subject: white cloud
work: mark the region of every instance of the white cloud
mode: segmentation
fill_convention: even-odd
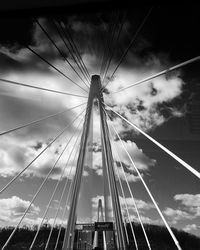
[[[30,204],[30,201],[27,201],[20,198],[16,196],[11,196],[13,197],[9,198],[0,199],[0,221],[1,221],[3,225],[12,224],[10,225],[15,224],[24,213]],[[39,207],[32,204],[28,212],[28,215],[38,215],[39,211],[40,213],[40,209]]]
[[[162,220],[158,219],[153,219],[147,216],[141,215],[140,217],[143,224],[159,225],[163,225],[163,224]],[[140,222],[136,214],[132,214],[131,216],[130,214],[130,220],[135,222],[136,223],[140,223]]]
[[[36,144],[28,144],[30,143],[24,144],[22,141],[21,145],[15,140],[11,140],[5,141],[0,145],[1,167],[0,171],[0,175],[4,177],[10,176],[14,176],[31,163],[32,161],[47,145],[46,143],[41,144],[39,150]],[[23,176],[29,176],[45,177],[51,169],[55,164],[59,156],[63,150],[67,142],[58,141],[53,144],[32,164],[29,167],[23,174]],[[69,161],[68,160],[69,155],[73,147],[73,143],[76,141],[76,137],[71,140],[71,141],[60,159],[57,163],[49,178],[56,179],[60,178],[61,173],[65,167],[64,177],[69,176],[70,170],[72,168],[70,176],[70,180],[75,172],[76,167],[76,163],[77,155],[74,159],[76,151],[78,147],[77,143]],[[69,165],[66,166],[67,160]],[[65,137],[69,139],[69,135]],[[86,174],[86,172],[83,173]]]
[[[105,96],[107,102],[117,105],[115,109],[124,113],[130,121],[134,121],[137,125],[145,130],[158,126],[166,120],[158,111],[158,103],[167,102],[180,95],[183,83],[177,74],[167,78],[163,76],[153,80],[153,84],[144,84],[130,89],[119,94],[113,95]],[[85,101],[85,99],[67,96],[57,95],[28,88],[5,85],[1,85],[1,93],[4,93],[3,100],[1,97],[0,106],[1,119],[0,130],[6,130],[8,122],[13,127],[65,109],[67,107],[71,107]],[[3,160],[0,175],[5,176],[12,175],[22,169],[37,153],[29,146],[43,141],[43,148],[47,140],[54,135],[74,118],[76,114],[82,110],[82,107],[76,110],[62,115],[58,117],[30,127],[4,137],[5,139],[3,144],[0,148],[0,153]],[[80,89],[48,67],[33,55],[28,50],[24,48],[14,52],[5,48],[1,47],[1,52],[16,61],[25,70],[18,70],[14,67],[10,67],[7,71],[2,72],[2,77],[8,79],[38,86],[47,87],[57,90],[84,94]],[[128,58],[134,61],[137,66],[135,69],[120,67],[115,79],[108,86],[109,90],[116,90],[120,87],[124,87],[131,83],[158,71],[165,66],[159,58],[151,57],[144,66],[141,64],[140,59],[129,53]],[[63,62],[58,56],[58,54],[46,37],[42,30],[35,24],[33,32],[33,39],[36,43],[34,48],[45,57],[46,57],[56,66],[64,72],[78,84],[82,84],[75,73],[67,66]],[[129,141],[125,143],[128,150],[135,162],[138,169],[145,171],[156,164],[155,159],[151,159],[140,150],[135,143]],[[55,159],[55,154],[48,150],[51,153],[47,153],[37,161],[27,174],[33,174],[37,176],[43,176],[49,170],[52,163]],[[90,68],[90,72],[95,71],[96,65],[99,60],[98,56],[86,49],[82,55],[85,62]],[[98,112],[94,112],[94,137],[97,141],[100,137],[100,125]],[[94,155],[94,169],[98,175],[102,175],[100,152]],[[71,22],[73,31],[79,30],[82,24],[79,20],[72,18]],[[44,19],[40,19],[41,24],[52,34],[53,27]],[[64,49],[64,45],[60,40],[57,34],[54,31],[52,37],[61,49]],[[120,119],[115,119],[113,123],[117,126],[117,130],[126,130]],[[121,153],[122,162],[129,166],[130,162],[125,153]],[[127,176],[130,181],[136,181],[138,178],[129,172]],[[94,28],[92,24],[86,23],[87,29],[92,33]],[[100,31],[104,31],[105,25],[94,26]],[[60,166],[54,170],[53,176],[56,176],[60,171]],[[121,152],[122,152],[120,142],[114,142]],[[144,108],[139,111],[138,107],[142,105]],[[87,45],[79,44],[82,47]],[[72,130],[67,131],[71,134]],[[34,172],[36,169],[41,171]],[[73,63],[70,57],[70,62]]]
[[[200,194],[178,194],[174,196],[174,198],[176,201],[180,201],[181,203],[184,207],[186,209],[191,213],[193,213],[196,217],[199,216],[200,216]]]
[[[173,224],[175,224],[179,221],[188,220],[193,220],[200,216],[200,195],[198,194],[195,195],[191,194],[177,194],[174,196],[174,200],[177,202],[181,202],[181,205],[176,209],[168,207],[163,211],[166,216],[171,220]]]
[[[183,82],[177,74],[169,78],[162,76],[152,81],[152,84],[145,83],[138,86],[114,95],[105,96],[106,102],[115,105],[116,110],[124,113],[128,119],[143,129],[148,130],[152,129],[164,123],[166,119],[160,112],[158,108],[159,103],[169,102],[180,95]],[[82,98],[58,95],[26,88],[10,86],[1,84],[0,88],[1,92],[0,107],[1,118],[0,131],[6,130],[9,123],[11,128],[42,117],[57,112],[84,102]],[[17,173],[22,169],[35,157],[38,152],[33,146],[42,141],[42,150],[48,141],[69,123],[83,109],[80,108],[61,116],[47,121],[36,126],[32,126],[4,137],[0,147],[1,164],[0,175],[5,177],[12,176]],[[14,60],[21,68],[20,70],[9,66],[5,72],[2,71],[1,77],[12,80],[68,92],[80,94],[86,94],[77,87],[39,60],[26,49],[22,49],[17,52],[12,52],[5,48],[0,48],[0,51]],[[154,57],[152,61],[148,59],[148,64],[132,69],[120,68],[115,79],[108,86],[108,90],[116,90],[120,87],[124,87],[142,78],[159,71],[163,66],[159,59]],[[75,73],[58,58],[58,54],[38,26],[36,26],[33,34],[36,45],[34,48],[41,54],[69,76],[73,80],[83,86]],[[57,155],[55,152],[59,142],[53,146],[39,159],[30,168],[25,174],[27,176],[33,175],[39,177],[44,177],[49,171],[56,159]],[[150,158],[133,142],[129,141],[125,143],[139,170],[146,171],[157,164],[155,160]],[[99,62],[99,57],[93,53],[89,53],[88,46],[85,53],[82,56],[91,73],[95,73]],[[96,152],[94,159],[94,168],[99,175],[102,175],[100,152]],[[97,122],[98,114],[94,113],[94,135],[95,139],[99,138],[100,133],[96,132],[100,130],[99,122]],[[116,125],[118,131],[123,131],[129,129],[129,125],[125,127],[120,119],[114,119],[113,123]],[[60,163],[53,173],[51,178],[57,179],[65,162],[62,158]],[[130,167],[130,162],[127,157],[121,149],[119,142],[114,142],[120,149],[122,162]],[[143,212],[151,209],[151,204],[138,200],[138,205]],[[127,173],[128,181],[135,181],[139,179],[132,172]],[[75,164],[71,161],[67,170],[68,174],[71,165],[73,174],[75,171]],[[46,20],[40,19],[42,24],[51,31],[51,29]],[[172,110],[172,116],[180,116],[181,112]],[[134,58],[130,53],[127,58],[139,62],[139,58]],[[52,38],[63,48],[56,35]],[[80,29],[80,23],[76,22],[75,30]],[[12,197],[10,201],[12,203],[17,202],[17,198]],[[16,216],[19,211],[14,209],[13,217]],[[27,201],[21,200],[21,204],[28,205]],[[88,24],[87,28],[91,33],[91,28]],[[69,129],[68,134],[72,134],[72,129]],[[68,149],[65,155],[68,155],[70,150]],[[33,207],[36,214],[37,207]],[[2,213],[5,217],[10,215]],[[121,170],[119,176],[123,176]],[[96,204],[97,199],[92,202]],[[85,177],[88,172],[84,172]]]
[[[127,180],[130,184],[130,182],[135,182],[140,180],[139,176],[138,176],[133,173],[134,172],[126,169],[125,172],[126,178],[125,180],[124,171],[121,167],[117,167],[117,166],[115,167],[118,168],[119,176],[121,180],[125,181],[127,178]],[[116,180],[118,180],[118,176],[117,174]],[[117,173],[117,169],[116,170]]]
[[[123,141],[123,143],[128,152],[133,160],[133,161],[138,169],[141,170],[149,170],[150,167],[155,166],[156,162],[156,160],[150,158],[146,155],[143,152],[141,148],[140,150],[136,144],[136,143],[129,141]],[[117,148],[120,158],[125,165],[129,166],[129,170],[135,172],[135,171],[131,163],[129,158],[126,153],[120,141],[115,141],[111,143],[114,144],[114,148]],[[115,153],[114,155],[114,159],[118,161],[118,158]]]
[[[148,210],[153,209],[155,208],[153,204],[154,203],[147,202],[143,201],[145,200],[135,199],[135,201],[137,205],[138,210],[143,211],[143,212]],[[135,211],[133,202],[131,197],[125,199],[125,200],[121,197],[120,196],[120,200],[123,206],[125,207],[125,201],[126,201],[128,208],[128,209],[133,210]]]
[[[147,171],[156,164],[156,160],[150,158],[145,154],[143,153],[142,149],[139,149],[135,143],[130,141],[123,141],[124,144],[126,148],[133,160],[137,168],[142,171]],[[120,141],[111,141],[112,148],[113,150],[113,154],[114,160],[118,162],[119,161],[118,154],[114,151],[115,147],[119,153],[120,159],[122,163],[123,163],[125,167],[126,165],[125,170],[128,181],[133,182],[139,180],[139,177],[137,176],[133,166],[132,165],[129,158],[124,150],[124,149]],[[93,152],[93,168],[99,176],[103,174],[102,165],[102,153],[99,149],[97,152]],[[125,179],[122,168],[118,168],[120,177],[122,180],[126,180]]]
[[[169,110],[169,117],[166,117],[160,112],[159,105],[165,102],[171,102],[174,98],[179,97],[182,92],[182,87],[184,83],[180,77],[179,78],[180,73],[175,73],[169,77],[167,76],[161,76],[150,81],[151,82],[146,82],[128,89],[121,92],[107,95],[105,95],[105,101],[111,105],[115,105],[114,110],[125,115],[127,119],[146,131],[153,129],[158,126],[159,126],[165,122],[171,117],[177,116],[179,117],[184,114],[180,111],[176,110],[174,112],[174,107]],[[109,83],[107,87],[110,92],[114,92],[121,88],[129,86],[129,85],[147,77],[151,75],[159,72],[163,68],[167,68],[166,64],[162,63],[160,58],[155,58],[149,63],[152,65],[140,65],[140,67],[132,68],[126,68],[120,67],[113,81]],[[122,123],[117,126],[121,127],[120,132],[131,128],[128,124],[125,128]],[[140,63],[140,58],[135,59]],[[134,58],[134,55],[131,56]]]
[[[174,209],[167,207],[169,208],[167,208],[163,211],[165,215],[169,217],[172,221],[173,225],[174,224],[178,223],[176,222],[182,220],[187,220],[187,219],[191,220],[195,218],[194,215],[192,215],[189,213],[185,211],[183,211],[179,209]]]
[[[200,227],[200,226],[199,226],[195,224],[190,224],[186,225],[183,229],[184,231],[192,233],[190,232],[197,232],[198,234]]]
[[[156,162],[156,160],[150,158],[146,155],[143,153],[142,149],[139,149],[135,143],[130,141],[124,142],[126,141],[123,141],[124,145],[134,161],[138,169],[145,171],[149,170],[150,167],[155,166]],[[134,176],[135,171],[133,167],[130,165],[132,165],[129,158],[124,150],[122,145],[120,141],[111,141],[111,143],[113,150],[113,156],[115,161],[119,161],[118,155],[116,154],[114,149],[116,148],[118,149],[121,161],[123,163],[128,167],[126,173],[127,171],[127,177],[130,181],[132,180],[133,181],[137,180],[138,176]],[[102,175],[102,153],[99,149],[97,152],[93,152],[93,169],[95,170],[98,175]],[[122,169],[119,169],[121,178],[124,180],[124,178],[122,174]]]

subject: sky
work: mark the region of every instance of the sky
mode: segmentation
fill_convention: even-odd
[[[123,53],[149,9],[149,6],[138,6],[134,9],[126,9],[119,11],[120,20],[125,20],[118,42],[113,44],[115,50],[105,83],[108,83],[104,96],[105,102],[143,130],[164,145],[197,170],[200,171],[199,163],[200,131],[191,129],[190,112],[191,103],[199,103],[199,61],[181,69],[121,92],[114,94],[112,92],[181,62],[199,55],[199,39],[196,34],[199,20],[198,6],[163,5],[154,7],[146,23],[113,78],[109,78]],[[66,168],[45,221],[52,223],[56,212],[64,183],[68,179],[68,191],[76,165],[76,161],[80,143],[75,138],[82,130],[86,98],[62,95],[10,84],[0,81],[0,131],[4,131],[82,104],[83,105],[58,116],[8,134],[1,136],[0,147],[0,188],[4,187],[9,181],[32,161],[61,131],[67,127],[66,131],[11,185],[0,196],[0,226],[4,227],[16,224],[28,206],[37,189],[53,166],[68,141],[74,135],[44,187],[31,207],[22,224],[31,226],[36,223],[40,223],[51,195],[62,173],[62,168]],[[200,203],[199,180],[173,159],[113,114],[112,121],[107,122],[115,127],[163,213],[170,226],[200,236]],[[63,59],[33,18],[14,16],[1,17],[0,27],[2,32],[0,40],[0,78],[46,88],[87,96],[85,91],[68,80],[38,58],[26,46],[30,46],[41,55],[83,88],[83,83],[67,63]],[[110,23],[116,21],[117,14],[105,9],[104,11],[94,13],[88,12],[59,15],[63,28],[70,31],[90,74],[99,74]],[[99,116],[98,109],[94,107],[93,120],[93,152],[88,154],[87,163],[84,169],[78,206],[78,222],[90,222],[96,220],[98,199],[103,197],[103,181]],[[117,149],[144,223],[164,225],[155,209],[121,144],[111,129],[111,144]],[[37,16],[38,20],[75,68],[78,69],[57,33],[50,16]],[[117,154],[113,151],[113,156],[120,175],[131,217],[134,221],[138,221],[119,161]],[[61,221],[65,205],[63,200],[57,222]],[[127,217],[124,207],[124,199],[119,191],[123,214]],[[69,126],[77,116],[77,120]],[[63,196],[66,200],[67,193]]]

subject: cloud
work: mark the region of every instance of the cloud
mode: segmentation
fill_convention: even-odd
[[[123,141],[124,144],[126,148],[133,160],[135,164],[138,169],[144,172],[150,170],[150,167],[152,167],[156,165],[156,160],[150,158],[146,155],[143,153],[142,149],[139,149],[137,145],[133,142],[129,141]],[[120,141],[111,141],[113,152],[114,161],[116,161],[118,166],[119,164],[119,159],[118,154],[114,151],[115,147],[119,153],[120,159],[123,165],[128,181],[132,181],[134,182],[138,180],[139,180],[139,178],[136,174],[131,162],[124,149]],[[100,149],[100,143],[95,142],[95,145],[93,153],[93,165],[92,167],[99,176],[103,175],[102,162],[102,153]],[[125,181],[125,179],[122,168],[118,168],[119,174],[121,179]]]
[[[140,180],[139,176],[137,176],[133,170],[129,170],[126,166],[123,166],[123,169],[117,165],[120,165],[118,164],[117,163],[116,168],[117,168],[118,168],[119,176],[122,181],[126,181],[126,178],[129,183],[131,182],[135,182]],[[117,181],[118,179],[118,173],[116,179]],[[124,173],[125,172],[126,177],[125,179]],[[116,169],[116,170],[117,173],[117,169]]]
[[[1,94],[0,103],[1,122],[0,127],[0,131],[4,131],[39,119],[44,117],[50,115],[60,112],[84,102],[85,99],[68,96],[58,95],[43,91],[17,86],[11,85],[1,82],[0,89]],[[48,142],[73,121],[74,118],[82,111],[84,107],[80,107],[53,118],[44,121],[39,123],[22,129],[10,134],[4,135],[4,139],[0,146],[0,153],[2,157],[0,175],[5,177],[14,175],[24,168],[38,153],[34,145],[41,144],[41,150],[46,146]],[[83,95],[83,91],[53,70],[25,48],[14,49],[14,45],[9,47],[4,46],[0,46],[0,52],[3,55],[1,71],[1,78],[3,78],[36,86],[49,88],[67,92],[75,93]],[[38,26],[34,24],[32,32],[34,43],[34,49],[64,72],[77,83],[82,84],[79,80],[74,72],[67,66],[63,62],[63,61],[55,51],[43,32]],[[31,173],[36,176],[43,177],[50,169],[57,156],[55,153],[61,141],[51,146],[51,148],[33,164],[25,174],[29,177]],[[47,20],[41,18],[40,22],[50,33],[55,34],[52,38],[64,49],[64,44],[61,44],[59,36],[55,32]],[[61,168],[65,164],[62,162],[55,169],[52,176],[58,176]],[[71,135],[74,130],[80,130],[75,128],[77,123],[73,124],[64,135]]]
[[[142,221],[143,223],[154,224],[160,224],[160,220],[150,218],[148,215],[148,212],[150,212],[155,209],[155,205],[154,207],[153,203],[144,201],[145,200],[137,199],[135,197],[135,202]],[[139,219],[137,215],[135,207],[133,201],[131,197],[126,197],[124,200],[124,198],[120,196],[120,201],[122,208],[122,212],[125,219],[128,220],[128,214],[126,208],[126,206],[127,205],[131,221],[133,221],[139,223],[140,223]],[[126,203],[126,205],[124,204]]]
[[[55,165],[54,169],[49,177],[53,179],[59,179],[61,174],[65,167],[64,177],[67,177],[71,179],[75,172],[76,166],[76,161],[77,157],[76,150],[78,150],[78,146],[77,143],[72,154],[71,153],[75,142],[76,138],[75,136],[68,145],[64,153],[60,158],[58,162],[56,161],[66,145],[66,142],[60,141],[54,143],[33,163],[29,167],[23,174],[23,176],[28,177],[34,176],[45,178],[49,172],[53,167]],[[0,171],[0,175],[4,177],[13,176],[21,171],[32,162],[33,159],[38,156],[38,154],[44,150],[48,143],[43,143],[40,149],[31,144],[21,145],[15,141],[10,140],[8,141],[4,141],[0,146],[1,166]],[[70,154],[72,155],[68,161],[68,158]],[[69,134],[65,138],[69,139]],[[68,163],[66,167],[67,161]]]
[[[163,76],[154,80],[149,83],[145,83],[118,94],[112,94],[104,95],[106,103],[113,105],[115,110],[125,115],[129,120],[133,122],[145,131],[151,130],[161,125],[171,117],[179,117],[184,113],[172,107],[167,118],[159,108],[162,103],[169,103],[181,95],[184,83],[181,78],[180,72],[175,72],[177,73],[167,77]],[[85,99],[67,96],[57,95],[49,93],[18,86],[11,86],[1,82],[0,87],[1,98],[0,99],[0,110],[1,118],[0,131],[2,131],[12,128],[79,104],[85,101]],[[82,109],[82,108],[66,113],[66,114],[8,135],[3,137],[0,147],[1,164],[0,175],[4,177],[10,177],[22,170],[47,144],[55,135],[74,119],[74,118]],[[79,94],[85,94],[82,90],[60,75],[25,48],[6,47],[5,45],[0,47],[1,58],[0,63],[1,69],[0,73],[2,78],[42,87]],[[99,43],[100,37],[106,31],[105,24],[101,25],[88,22],[86,26],[87,31],[93,38],[89,41],[84,31],[82,23],[77,16],[76,18],[72,18],[70,27],[73,37],[76,42],[83,59],[89,70],[90,74],[99,72],[98,66],[102,55],[103,43]],[[172,64],[163,60],[162,56],[149,56],[144,60],[140,57],[130,53],[127,56],[127,63],[120,67],[113,81],[108,84],[108,91],[114,91],[121,87],[125,87],[134,82],[155,73]],[[33,24],[32,37],[32,48],[80,85],[84,86],[76,74],[60,57],[57,51],[48,40],[37,24]],[[62,148],[63,142],[57,142],[23,174],[27,177],[35,176],[44,178],[50,170]],[[131,141],[124,142],[136,165],[143,173],[150,170],[156,164],[155,160],[149,157]],[[50,34],[59,47],[64,51],[64,45],[55,31],[54,27],[45,19],[38,20]],[[101,152],[98,146],[94,156],[94,169],[98,175],[102,175],[102,169]],[[66,160],[64,156],[49,178],[58,179]],[[113,123],[120,132],[126,131],[131,129],[128,125],[124,123],[118,118],[114,118]],[[94,138],[99,140],[100,134],[100,123],[96,121],[99,117],[98,112],[94,112]],[[145,212],[152,209],[151,204],[141,200],[137,200],[138,204],[145,218]],[[125,166],[130,166],[130,161],[124,153],[118,141],[114,142],[119,149],[122,161]],[[134,174],[134,170],[130,167],[129,170],[126,169],[128,180],[133,182],[139,180]],[[72,166],[72,176],[75,171],[75,163],[70,160],[65,176],[70,173],[68,172]],[[77,71],[78,69],[66,51],[64,52]],[[73,127],[66,132],[70,136],[75,128]],[[71,144],[65,154],[68,155],[72,146]],[[119,169],[121,178],[123,178],[122,169]],[[22,210],[15,210],[15,217],[18,213]],[[26,221],[32,223],[31,219],[27,217]],[[113,59],[114,63],[118,57],[114,57]],[[92,201],[96,205],[97,199]],[[40,148],[36,147],[40,142]],[[85,170],[84,174],[86,177],[87,173]]]
[[[178,194],[174,196],[174,198],[176,201],[180,201],[181,203],[184,207],[186,209],[190,212],[194,214],[196,217],[199,216],[200,216],[200,194]]]
[[[130,155],[137,168],[144,171],[149,170],[150,167],[155,166],[156,162],[156,160],[150,158],[146,155],[143,152],[141,148],[140,150],[136,144],[137,143],[132,142],[128,140],[127,142],[123,141],[123,143],[126,149]],[[131,170],[134,172],[135,172],[133,167],[131,166],[132,164],[126,152],[125,151],[123,146],[121,142],[119,140],[117,141],[113,141],[112,140],[113,148],[117,148],[118,153],[121,160],[126,166],[129,166],[129,170]],[[117,162],[118,160],[118,158],[116,154],[114,154],[114,158]]]
[[[180,207],[177,209],[169,208],[165,208],[164,213],[173,221],[171,222],[175,224],[179,221],[186,220],[191,220],[195,219],[200,216],[200,195],[198,194],[195,195],[191,194],[177,194],[174,196],[174,200],[181,203]]]
[[[167,119],[158,111],[158,104],[165,102],[169,102],[181,94],[182,81],[178,73],[168,77],[161,77],[151,82],[151,84],[144,84],[131,89],[120,94],[105,96],[107,102],[116,105],[115,109],[124,113],[129,120],[134,122],[145,130],[161,125]],[[50,93],[2,84],[1,88],[3,95],[0,102],[0,109],[2,121],[1,126],[2,130],[6,130],[8,122],[13,127],[65,109],[67,107],[71,107],[85,100],[79,98],[60,96],[58,98]],[[46,86],[53,89],[57,89],[61,91],[83,92],[75,86],[46,65],[25,48],[14,50],[2,46],[0,50],[8,62],[7,67],[2,72],[2,77],[12,80],[45,87]],[[42,142],[45,146],[46,140],[69,123],[80,110],[78,109],[58,117],[27,128],[8,136],[8,141],[13,138],[13,150],[6,150],[10,147],[9,142],[4,148],[1,154],[11,162],[8,164],[4,164],[13,174],[21,156],[21,165],[30,158],[23,159],[22,151],[29,155],[35,155],[34,150],[30,149],[28,145]],[[108,90],[116,90],[120,87],[124,87],[142,77],[145,77],[158,71],[165,67],[169,63],[161,57],[151,56],[141,63],[143,59],[131,53],[127,57],[135,67],[134,69],[129,66],[120,68],[114,80],[108,86]],[[79,37],[83,35],[82,28],[83,25],[94,39],[97,34],[104,33],[107,28],[107,24],[93,23],[89,21],[83,21],[76,17],[71,17],[68,23],[81,54],[86,64],[91,72],[96,70],[96,65],[99,60],[98,54],[101,53],[102,44],[98,43],[98,48],[94,48],[97,54],[91,53],[90,44],[86,43],[79,43]],[[82,84],[71,68],[65,64],[60,56],[39,26],[35,23],[33,23],[32,38],[35,50],[64,72],[77,83]],[[128,141],[126,145],[129,152],[133,156],[138,168],[143,171],[149,170],[150,167],[155,165],[155,160],[151,159],[142,152],[134,142]],[[60,49],[64,51],[65,47],[59,36],[55,31],[55,26],[42,17],[39,21],[43,27],[47,30]],[[94,168],[98,175],[102,175],[100,153],[94,155]],[[95,139],[101,135],[96,131],[100,129],[100,125],[95,118],[99,119],[98,112],[94,112],[94,133]],[[41,175],[45,174],[54,158],[54,156],[42,163]],[[118,129],[122,131],[129,129],[119,119],[115,119],[114,122]],[[130,163],[126,155],[122,154],[122,162],[128,166]],[[128,178],[133,181],[137,179],[129,172]],[[78,69],[68,54],[66,53],[70,62]],[[15,164],[16,159],[15,155],[19,155]],[[59,173],[59,168],[54,171]],[[66,28],[64,22],[62,27]],[[69,134],[73,131],[69,129]],[[14,139],[16,142],[14,146]]]
[[[124,115],[129,120],[145,131],[151,130],[161,125],[172,117],[179,117],[184,114],[184,110],[177,110],[173,105],[170,109],[166,109],[168,113],[167,117],[160,108],[161,104],[168,103],[177,98],[180,97],[184,83],[180,76],[180,72],[176,72],[169,76],[161,76],[152,80],[133,87],[118,93],[111,93],[118,90],[147,77],[158,72],[163,68],[167,68],[169,64],[161,58],[154,58],[146,58],[149,63],[140,66],[135,68],[120,67],[115,77],[107,86],[108,90],[111,94],[105,95],[106,102],[113,106],[114,110]],[[128,124],[124,125],[122,122],[118,125],[121,131],[128,130],[133,130]],[[134,59],[140,63],[141,59],[137,57]],[[133,59],[135,56],[133,53],[132,55]]]
[[[186,225],[183,229],[184,231],[192,233],[193,232],[194,232],[198,233],[200,228],[200,226],[199,226],[195,224],[190,224]]]
[[[167,207],[169,208],[167,208],[163,211],[165,215],[169,217],[172,221],[173,224],[176,224],[178,221],[183,220],[187,220],[187,219],[191,220],[195,218],[193,214],[192,216],[190,213],[183,211],[179,209],[174,209]]]
[[[24,200],[19,197],[15,196],[10,197],[12,198],[8,198],[0,199],[0,220],[2,223],[3,224],[7,225],[7,223],[12,224],[16,223],[19,219],[24,213],[30,204],[30,201],[28,201]],[[40,213],[40,209],[39,207],[32,204],[28,212],[28,214],[29,216],[38,215],[39,211]]]

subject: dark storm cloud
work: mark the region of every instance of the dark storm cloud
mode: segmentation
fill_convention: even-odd
[[[172,8],[160,5],[162,6],[155,6],[147,21],[141,31],[138,35],[129,53],[123,62],[124,67],[136,68],[140,68],[145,65],[150,68],[154,68],[156,58],[161,59],[160,69],[178,62],[188,59],[193,56],[197,56],[196,52],[199,39],[196,35],[197,25],[199,22],[199,15],[197,15],[196,5],[190,5],[188,9],[183,5],[181,7],[176,5]],[[61,15],[59,19],[71,32],[77,46],[82,54],[88,53],[97,56],[98,60],[95,63],[100,64],[102,55],[107,45],[108,39],[112,35],[109,29],[114,19],[117,23],[117,31],[124,16],[125,14],[125,22],[118,42],[111,49],[115,48],[112,62],[117,63],[124,50],[128,45],[142,21],[148,10],[147,6],[128,10],[119,12],[119,20],[118,17],[118,12],[108,13],[96,13],[92,15],[84,14],[77,16],[66,17]],[[48,60],[53,61],[60,56],[57,51],[40,28],[35,22],[34,18],[24,19],[18,17],[13,20],[2,18],[4,24],[3,35],[0,39],[0,43],[10,49],[11,53],[15,53],[26,45],[33,44],[41,55]],[[41,62],[36,56],[29,53],[27,61],[23,64],[22,62],[18,64],[16,60],[10,62],[11,58],[4,58],[4,68],[5,70],[8,62],[8,68],[13,65],[16,69],[21,67],[25,69],[31,65],[40,66],[36,69],[47,70],[48,66]],[[51,18],[38,18],[39,21],[52,38],[58,45],[66,56],[70,57],[63,43],[61,42]],[[30,35],[34,33],[34,36]]]
[[[17,25],[20,25],[22,20],[20,18],[16,18],[16,23],[11,27],[9,27],[9,22],[7,28],[11,30],[12,36],[10,36],[4,31],[5,40],[0,38],[0,57],[1,73],[9,72],[13,70],[18,71],[32,71],[34,70],[43,73],[50,73],[52,69],[49,69],[50,66],[27,49],[26,46],[30,46],[42,57],[51,63],[57,59],[63,59],[56,48],[41,29],[36,22],[36,19],[27,20],[23,20],[23,23],[27,21],[30,25],[22,25],[21,30],[16,36]],[[47,20],[43,18],[42,19],[38,19],[43,28],[48,32],[52,39],[55,43],[59,43],[58,47],[61,49],[64,56],[68,57],[68,52],[65,47],[64,43],[60,42],[60,38],[53,25],[51,20]],[[3,18],[3,22],[7,23],[7,18],[5,21]],[[21,34],[23,31],[24,35]]]
[[[17,17],[17,18],[10,16],[7,17],[3,16],[4,17],[0,17],[0,28],[1,32],[0,43],[4,46],[10,47],[13,51],[15,51],[24,46],[24,44],[31,44],[32,42],[33,22],[31,18],[29,18]]]
[[[31,73],[35,71],[36,72],[43,74],[45,73],[52,74],[52,70],[49,66],[36,56],[34,55],[26,49],[21,49],[15,52],[10,51],[7,47],[5,52],[5,48],[0,46],[0,66],[1,64],[0,74],[3,74],[8,73],[13,71],[18,72]],[[48,58],[52,60],[54,58],[55,60],[55,56],[52,57],[50,52],[49,50],[49,54],[45,53],[44,54],[43,56],[47,59]],[[24,54],[23,55],[24,58],[19,58],[20,54]]]
[[[138,51],[141,57],[150,51],[156,53],[163,51],[168,52],[176,60],[186,59],[191,56],[195,56],[199,43],[199,37],[195,34],[197,34],[199,19],[199,4],[193,2],[190,4],[161,4],[157,5],[155,4],[152,12],[139,35],[133,50]],[[96,36],[91,39],[92,47],[102,45],[96,41],[102,41],[102,34],[105,40],[105,33],[99,32],[104,29],[106,24],[107,25],[115,19],[116,14],[111,12],[106,11],[106,6],[104,7],[105,11],[99,12],[97,10],[92,13],[79,13],[79,19],[75,16],[68,18],[62,14],[57,15],[58,18],[68,24],[74,23],[72,30],[77,29],[79,34],[76,34],[77,37],[81,37],[81,42],[84,48],[88,40],[87,37],[92,33]],[[2,45],[9,45],[16,48],[17,44],[23,47],[23,44],[34,44],[36,41],[32,39],[32,33],[35,27],[34,20],[33,18],[17,17],[13,19],[11,16],[6,18],[2,16],[0,24],[1,36],[0,40]],[[123,44],[122,49],[132,37],[149,9],[149,5],[144,5],[142,6],[135,6],[135,8],[124,8],[120,9],[122,19],[123,13],[125,13],[128,25],[125,34],[128,39],[121,39],[120,43]],[[47,30],[51,33],[51,31],[55,30],[51,23],[48,22]],[[79,28],[84,26],[84,30]],[[92,26],[95,29],[91,29]]]

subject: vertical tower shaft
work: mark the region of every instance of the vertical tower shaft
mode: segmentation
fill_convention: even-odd
[[[113,162],[114,164],[112,153],[109,135],[109,132],[107,123],[106,119],[106,115],[104,111],[104,104],[103,96],[101,91],[101,84],[100,77],[96,75],[94,80],[98,82],[99,86],[98,97],[101,126],[102,138],[102,155],[105,166],[103,166],[105,169],[104,173],[106,176],[104,175],[104,178],[108,178],[108,182],[111,196],[113,212],[114,212],[114,217],[117,235],[118,245],[119,250],[123,250],[127,249],[127,241],[125,236],[125,232],[120,206],[119,198],[114,171],[114,169]]]
[[[97,92],[96,88],[94,84],[91,84],[88,100],[83,128],[82,136],[81,138],[80,149],[78,158],[77,163],[75,175],[73,179],[72,187],[71,200],[70,208],[69,212],[67,225],[64,238],[63,249],[66,250],[71,250],[73,247],[74,232],[76,220],[76,214],[78,199],[80,191],[82,177],[86,150],[88,138],[90,125],[91,113],[92,113],[93,101],[96,96],[96,92]]]
[[[127,249],[127,244],[120,206],[118,193],[114,171],[113,163],[113,159],[110,142],[109,135],[108,126],[106,120],[106,114],[104,113],[103,96],[101,92],[101,83],[100,76],[96,75],[92,75],[91,84],[88,101],[87,107],[81,140],[79,156],[78,157],[76,170],[72,185],[71,201],[67,225],[64,239],[63,250],[71,250],[73,246],[74,232],[76,220],[76,212],[77,208],[78,198],[80,191],[81,182],[85,157],[87,143],[88,139],[92,109],[94,99],[97,99],[99,103],[100,120],[101,124],[102,144],[102,154],[105,171],[104,172],[104,178],[108,179],[108,183],[110,191],[116,229],[118,242],[118,248],[121,250]]]

